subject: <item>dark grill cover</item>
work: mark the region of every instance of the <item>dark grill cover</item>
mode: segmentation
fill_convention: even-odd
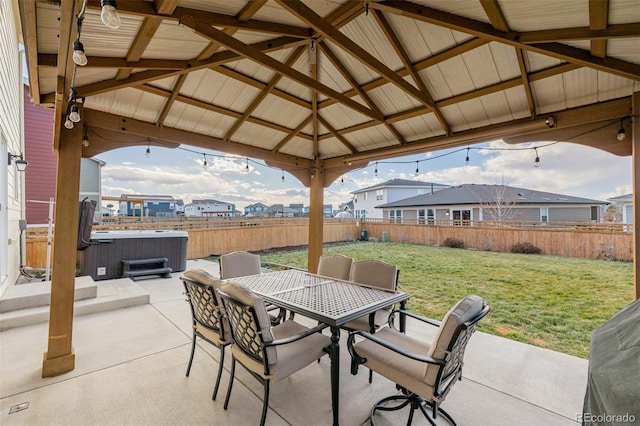
[[[637,300],[620,311],[606,323],[593,331],[591,341],[587,388],[584,403],[582,425],[605,425],[640,424],[640,300]]]

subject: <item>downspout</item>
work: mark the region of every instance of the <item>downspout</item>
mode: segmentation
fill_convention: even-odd
[[[19,51],[19,59],[20,93],[19,106],[20,146],[20,152],[24,153],[24,159],[27,160],[26,153],[25,139],[24,116],[24,72],[23,65],[26,52],[23,44]],[[26,169],[23,173],[18,172],[21,187],[20,202],[20,219],[25,224],[24,228],[26,228]],[[22,268],[24,267],[25,235],[21,227],[19,240],[20,262],[20,273],[22,273]]]

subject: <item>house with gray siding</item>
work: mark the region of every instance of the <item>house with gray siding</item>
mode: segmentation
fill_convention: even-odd
[[[621,207],[622,219],[622,223],[627,224],[633,224],[633,194],[626,194],[624,195],[610,198],[607,200],[611,203],[619,205]]]
[[[403,179],[393,179],[352,192],[353,196],[353,213],[356,218],[382,218],[382,211],[375,208],[379,205],[392,202],[423,194],[429,194],[451,186],[443,184]]]
[[[464,184],[376,206],[382,212],[382,217],[400,223],[405,220],[418,221],[425,224],[447,223],[471,225],[474,221],[517,222],[600,222],[602,208],[608,202],[502,185]]]

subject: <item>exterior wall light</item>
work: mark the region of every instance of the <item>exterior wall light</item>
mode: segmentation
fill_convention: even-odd
[[[16,155],[9,153],[8,154],[8,165],[10,166],[13,160],[15,160],[16,169],[20,172],[24,172],[28,166],[28,162],[23,158],[23,154]]]

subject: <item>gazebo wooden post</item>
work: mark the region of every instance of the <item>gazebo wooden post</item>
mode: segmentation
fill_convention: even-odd
[[[54,250],[51,287],[48,344],[48,350],[44,354],[42,377],[56,376],[73,370],[75,366],[75,356],[72,344],[72,337],[78,225],[80,168],[82,152],[82,125],[78,122],[72,130],[61,128],[58,155],[56,188]]]
[[[635,299],[640,299],[640,255],[639,251],[640,243],[640,231],[638,227],[640,224],[640,119],[637,118],[640,116],[640,91],[632,94],[632,104],[631,135],[633,171],[633,224],[634,246],[633,256],[634,266],[634,277]]]
[[[311,170],[312,176],[310,180],[310,198],[309,221],[308,265],[308,272],[317,273],[317,267],[319,259],[323,251],[323,225],[324,213],[323,211],[324,197],[325,175],[323,169],[313,169]]]

